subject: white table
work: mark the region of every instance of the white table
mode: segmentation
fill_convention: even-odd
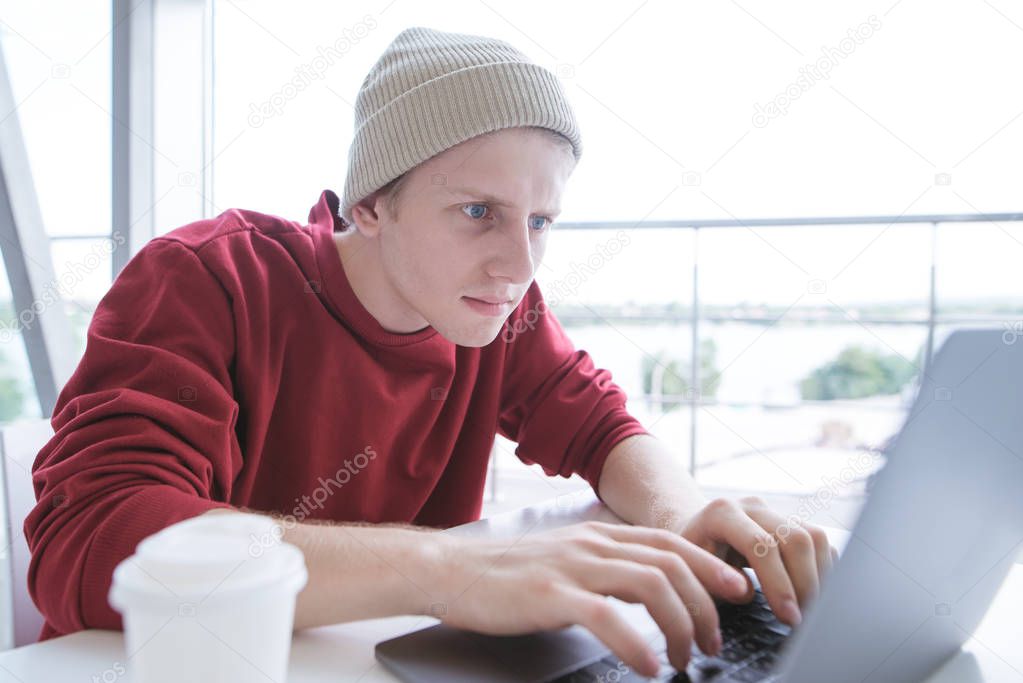
[[[294,636],[288,683],[317,683],[347,681],[366,683],[392,682],[396,680],[375,661],[373,648],[377,642],[436,623],[435,619],[423,617],[394,617],[309,629]],[[131,672],[127,668],[122,633],[113,631],[89,630],[0,653],[0,683],[55,683],[92,681],[131,683]],[[1023,604],[1023,565],[1016,564],[985,619],[963,650],[930,679],[928,683],[1023,683],[1023,650],[1020,639],[1020,608]],[[590,519],[620,521],[586,489],[544,503],[452,529],[445,533],[516,536]],[[847,534],[839,529],[827,529],[834,544],[843,548]]]

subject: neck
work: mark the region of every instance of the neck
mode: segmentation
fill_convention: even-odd
[[[425,328],[429,323],[418,314],[399,293],[384,271],[379,246],[379,240],[367,238],[356,229],[352,228],[344,232],[332,234],[347,278],[356,297],[362,305],[386,331],[397,334],[408,334]]]

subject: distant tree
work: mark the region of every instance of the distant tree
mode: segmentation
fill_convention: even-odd
[[[24,395],[16,378],[10,376],[10,366],[6,355],[0,351],[0,422],[6,422],[18,417],[22,414],[24,402]]]
[[[802,398],[808,400],[854,399],[880,395],[896,394],[917,374],[917,367],[906,359],[896,354],[884,354],[857,346],[851,346],[842,350],[835,360],[831,361],[812,371],[800,384]],[[921,358],[918,353],[917,366]]]
[[[0,422],[5,422],[13,419],[21,415],[24,397],[17,380],[10,376],[10,364],[5,355],[0,350]],[[17,322],[14,312],[13,302],[9,300],[0,301],[0,318],[9,329],[17,329]],[[20,339],[15,338],[20,344]]]
[[[0,422],[6,422],[21,417],[24,413],[26,397],[23,384],[18,378],[20,372],[14,368],[8,358],[0,350]],[[86,340],[86,332],[92,316],[91,309],[78,305],[72,306],[68,305],[67,311],[73,339],[78,357],[84,351]],[[6,324],[9,330],[19,330],[19,324],[12,300],[0,301],[0,321]],[[22,344],[20,332],[15,332],[12,343]],[[35,398],[30,384],[29,395]]]
[[[24,396],[16,379],[9,377],[0,377],[0,422],[6,422],[14,419],[22,415],[24,403]]]
[[[643,390],[645,394],[657,396],[658,391],[665,399],[662,408],[666,411],[676,408],[690,399],[690,362],[676,358],[672,358],[668,352],[662,351],[653,356],[645,355],[642,362]],[[710,339],[703,339],[700,346],[700,398],[713,398],[720,383],[720,377],[716,367],[716,344]]]

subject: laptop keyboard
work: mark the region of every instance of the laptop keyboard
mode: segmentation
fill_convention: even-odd
[[[720,653],[716,656],[703,655],[694,645],[689,669],[696,677],[692,678],[684,672],[677,672],[669,665],[665,651],[658,654],[663,667],[656,678],[647,678],[632,671],[616,656],[612,655],[558,679],[553,683],[629,683],[641,681],[675,682],[752,683],[769,683],[778,679],[772,672],[782,648],[792,629],[778,620],[770,609],[761,590],[757,588],[754,598],[750,603],[742,605],[723,603],[718,604],[719,620],[723,643]]]

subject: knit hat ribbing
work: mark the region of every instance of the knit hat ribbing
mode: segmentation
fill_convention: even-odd
[[[554,73],[528,60],[526,56],[505,41],[479,36],[439,31],[422,27],[411,27],[398,34],[365,77],[355,103],[355,136],[349,151],[348,171],[338,215],[352,223],[351,209],[355,203],[431,157],[475,136],[507,127],[536,126],[552,129],[570,140],[576,160],[581,157],[581,141],[576,118]]]

